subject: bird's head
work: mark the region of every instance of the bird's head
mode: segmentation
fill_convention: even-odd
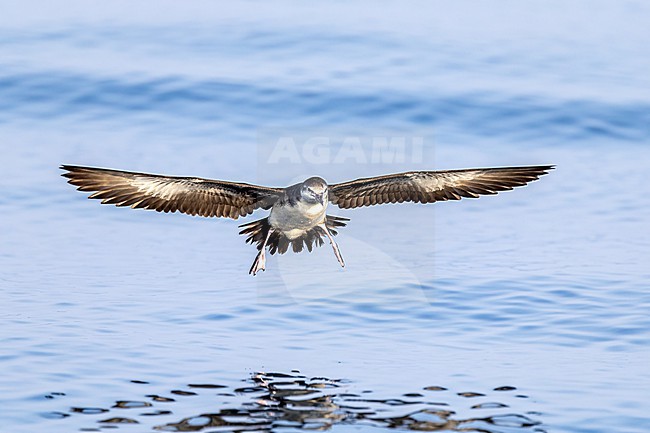
[[[313,203],[319,203],[324,204],[328,199],[328,188],[327,184],[325,180],[319,177],[312,177],[303,182],[301,189],[301,195],[302,199],[308,202]]]

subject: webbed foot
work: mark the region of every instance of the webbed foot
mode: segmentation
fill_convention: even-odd
[[[265,269],[266,260],[265,255],[265,251],[263,248],[257,255],[254,262],[249,271],[249,274],[251,274],[255,276],[257,272],[266,270]]]

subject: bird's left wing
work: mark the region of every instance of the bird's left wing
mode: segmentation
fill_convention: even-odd
[[[535,180],[555,167],[551,165],[537,166],[468,169],[436,171],[414,171],[360,179],[329,186],[329,198],[332,203],[342,208],[354,208],[378,204],[410,202],[431,203],[438,201],[458,200],[464,197],[476,198],[480,195],[487,194],[495,194],[500,191],[509,190]]]
[[[161,212],[179,212],[207,217],[225,217],[235,219],[249,214],[258,208],[268,209],[283,193],[283,189],[248,184],[190,177],[177,177],[80,166],[63,165],[59,167],[67,172],[61,175],[68,178],[68,182],[81,191],[94,191],[88,198],[101,199],[103,204],[113,204],[117,206],[128,206],[135,208],[151,209]]]

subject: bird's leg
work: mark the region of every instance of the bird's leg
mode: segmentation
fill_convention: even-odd
[[[256,257],[251,268],[250,267],[249,274],[255,276],[257,272],[261,270],[264,271],[265,269],[265,253],[266,245],[272,233],[272,229],[270,227],[261,248]]]
[[[338,261],[342,267],[345,267],[345,264],[341,254],[338,246],[329,230],[326,225],[326,224],[319,225],[323,230],[325,234],[328,238],[332,246],[335,255]]]

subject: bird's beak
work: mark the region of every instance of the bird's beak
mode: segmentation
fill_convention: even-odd
[[[324,204],[324,200],[325,194],[320,194],[316,197],[318,198],[320,203],[323,204]]]

